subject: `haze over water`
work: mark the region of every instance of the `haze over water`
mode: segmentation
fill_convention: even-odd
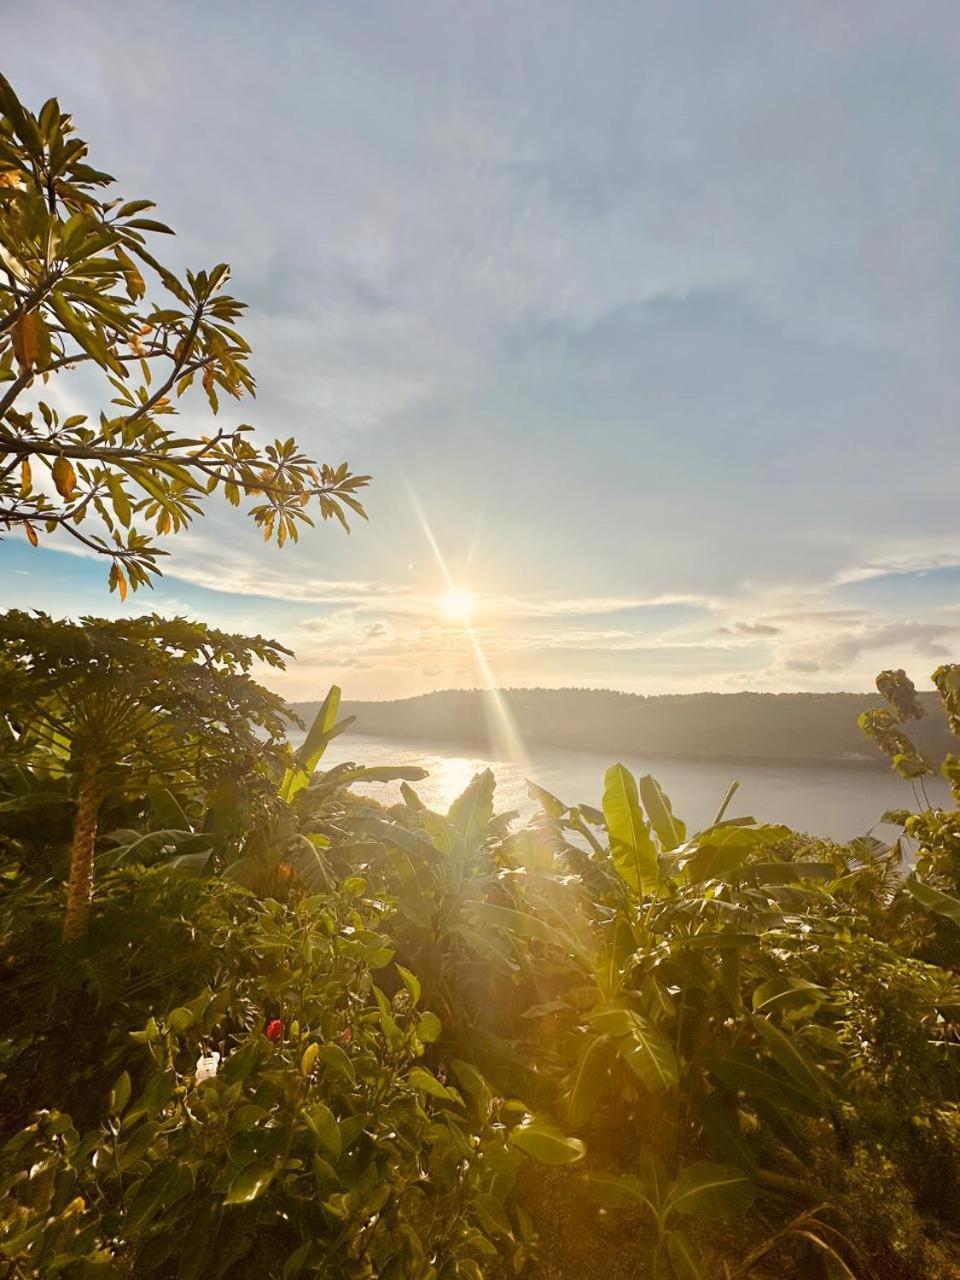
[[[637,774],[652,773],[670,796],[674,810],[693,831],[710,823],[734,777],[741,785],[729,809],[729,816],[751,815],[762,821],[779,822],[814,835],[848,839],[876,828],[877,837],[892,839],[897,831],[879,820],[887,809],[913,807],[914,799],[910,785],[882,768],[851,765],[768,764],[721,761],[694,761],[663,757],[625,755],[621,761]],[[470,747],[416,743],[347,732],[330,744],[320,768],[351,760],[367,766],[399,765],[423,767],[429,771],[428,779],[412,785],[428,807],[443,812],[480,769],[492,768],[497,780],[496,809],[517,809],[526,818],[536,807],[527,794],[527,777],[569,804],[586,803],[600,806],[605,768],[615,761],[594,753],[534,745],[527,747],[527,765],[471,753]],[[389,804],[400,799],[399,783],[355,787]],[[926,779],[927,792],[932,803],[946,803],[949,790],[941,779]]]

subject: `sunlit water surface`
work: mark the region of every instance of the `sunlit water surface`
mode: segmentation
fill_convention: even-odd
[[[653,773],[670,796],[674,810],[693,831],[710,823],[732,779],[738,779],[741,786],[729,810],[730,816],[751,814],[761,821],[775,821],[812,834],[847,839],[875,828],[877,836],[891,838],[896,830],[879,824],[884,810],[914,806],[911,787],[883,769],[862,766],[740,763],[626,756],[621,761],[638,774]],[[428,778],[412,785],[429,808],[444,812],[478,771],[491,767],[497,780],[496,809],[515,809],[528,816],[536,807],[527,794],[527,777],[567,802],[600,805],[605,768],[613,761],[595,754],[534,745],[527,748],[526,763],[490,759],[454,745],[439,746],[347,733],[332,742],[320,767],[351,761],[368,766],[415,765],[428,770]],[[399,783],[356,787],[388,804],[399,799]],[[949,792],[942,781],[928,778],[926,785],[931,801],[947,805]]]

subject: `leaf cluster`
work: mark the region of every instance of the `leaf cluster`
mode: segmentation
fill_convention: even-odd
[[[186,528],[218,490],[233,507],[249,498],[248,513],[267,541],[297,541],[302,526],[333,518],[349,531],[347,512],[366,518],[357,494],[370,480],[342,465],[317,464],[290,437],[259,446],[245,422],[199,436],[176,426],[181,403],[195,385],[217,416],[223,395],[232,401],[255,393],[248,343],[236,328],[245,306],[224,291],[230,272],[226,263],[179,276],[154,255],[153,238],[173,233],[152,215],[152,201],[111,196],[114,178],[89,164],[87,143],[76,135],[71,117],[51,98],[36,116],[22,105],[10,84],[0,75],[0,527],[21,530],[34,547],[46,535],[64,532],[85,549],[109,558],[109,586],[123,597],[159,573],[163,539]],[[56,394],[64,374],[85,368],[101,376],[104,402],[97,415],[62,411]]]

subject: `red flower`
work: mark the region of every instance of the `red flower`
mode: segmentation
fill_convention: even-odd
[[[278,1042],[282,1038],[283,1032],[283,1023],[281,1019],[276,1018],[268,1022],[266,1029],[266,1035],[269,1040],[274,1043]]]
[[[344,1028],[339,1037],[341,1043],[349,1043],[352,1039],[353,1034],[352,1027],[348,1025]]]

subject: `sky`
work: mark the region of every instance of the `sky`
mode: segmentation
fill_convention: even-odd
[[[120,602],[105,589],[105,566],[51,540],[35,551],[15,535],[0,541],[0,604],[74,616],[155,610],[273,636],[298,654],[287,673],[269,681],[289,698],[318,698],[334,680],[353,698],[390,698],[461,686],[592,686],[646,692],[867,689],[882,666],[906,666],[920,685],[940,662],[960,658],[960,527],[957,424],[960,393],[960,18],[953,0],[910,6],[886,0],[770,4],[768,0],[550,0],[167,1],[162,10],[139,0],[3,0],[2,70],[33,109],[55,94],[125,198],[149,196],[178,234],[165,253],[178,267],[232,263],[231,292],[245,300],[258,398],[231,411],[267,438],[295,436],[314,457],[372,474],[368,521],[348,537],[326,524],[279,552],[223,503],[177,540],[157,589]],[[453,586],[474,595],[471,624],[447,617],[440,603]],[[210,421],[201,398],[184,402],[184,424],[204,432]],[[65,402],[88,394],[63,383]]]

